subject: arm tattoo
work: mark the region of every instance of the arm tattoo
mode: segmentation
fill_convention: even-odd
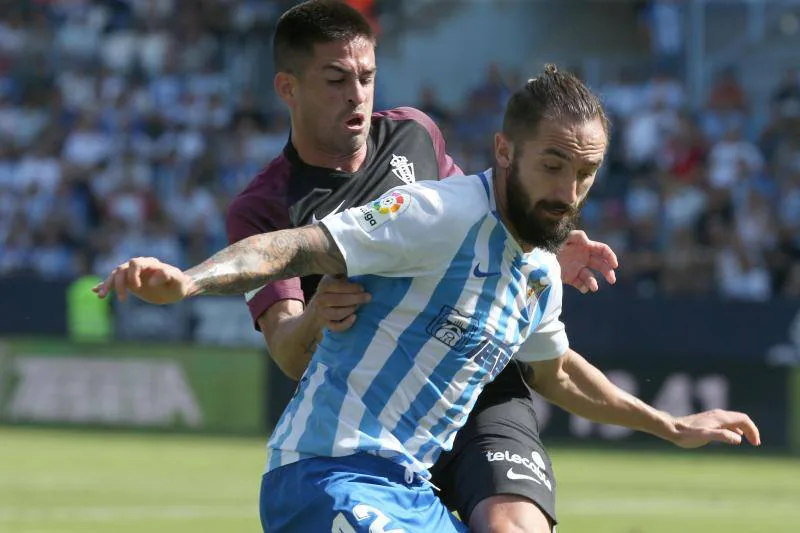
[[[325,227],[319,224],[311,226],[256,235],[238,242],[220,251],[209,259],[185,272],[193,281],[188,295],[193,296],[204,294],[211,295],[241,294],[274,281],[313,274],[346,274],[346,263],[337,245]]]

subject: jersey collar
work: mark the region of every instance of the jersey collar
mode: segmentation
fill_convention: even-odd
[[[499,219],[496,202],[493,183],[494,182],[493,169],[489,168],[479,174],[487,195],[489,203],[490,211]]]
[[[286,158],[301,176],[305,175],[330,179],[346,179],[358,176],[368,169],[376,151],[373,136],[374,124],[367,138],[367,154],[364,161],[359,169],[355,172],[348,172],[322,167],[311,165],[302,160],[292,142],[291,141],[291,130],[283,152]]]

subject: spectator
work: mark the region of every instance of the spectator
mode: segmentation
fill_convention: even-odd
[[[721,237],[720,246],[716,260],[716,271],[719,295],[725,298],[746,301],[767,301],[771,295],[771,283],[770,274],[765,265],[763,256],[759,251],[747,248],[745,244],[735,235],[729,235],[725,237]],[[727,233],[723,228],[720,232]]]
[[[684,64],[685,20],[684,3],[678,0],[650,0],[645,6],[640,16],[641,23],[648,35],[650,42],[650,49],[657,68],[674,76],[679,76],[683,74]]]
[[[709,184],[715,188],[731,188],[738,183],[747,180],[763,169],[764,161],[759,149],[755,144],[745,139],[740,128],[731,128],[720,141],[713,146],[709,155]]]

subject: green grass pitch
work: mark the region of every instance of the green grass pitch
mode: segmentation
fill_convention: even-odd
[[[157,435],[0,428],[0,533],[91,533],[102,532],[195,533],[216,532],[233,533],[258,532],[257,501],[260,476],[265,460],[265,439]],[[671,451],[665,444],[663,453],[648,451],[602,451],[557,447],[551,449],[559,485],[560,532],[625,533],[723,533],[800,532],[800,458],[772,457],[753,452],[721,454],[687,451]]]

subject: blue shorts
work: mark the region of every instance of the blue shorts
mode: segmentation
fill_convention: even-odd
[[[434,492],[430,484],[415,477],[406,483],[406,471],[404,467],[388,460],[367,454],[357,454],[351,456],[336,458],[322,457],[302,460],[279,468],[265,474],[262,479],[260,499],[260,513],[263,531],[270,533],[308,533],[312,532],[355,533],[415,533],[420,532],[443,533],[465,533],[469,530],[446,509]]]

